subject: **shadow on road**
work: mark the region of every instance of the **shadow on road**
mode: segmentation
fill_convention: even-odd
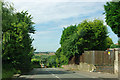
[[[47,68],[36,68],[34,69],[28,73],[24,73],[21,75],[43,75],[41,74],[45,75],[46,73],[46,75],[53,74],[70,74],[74,72],[68,71],[64,71],[49,69],[51,70],[47,70]]]
[[[54,76],[54,78],[50,77],[54,75],[51,74],[58,74],[59,75],[66,74],[64,75],[69,74],[70,77],[71,77],[77,74],[72,74],[75,72],[69,71],[62,71],[54,69],[39,68],[36,68],[34,69],[30,72],[29,73],[25,73],[21,75],[23,77],[18,77],[10,79],[3,79],[6,80],[119,80],[116,78],[110,78],[112,79],[108,78],[74,78],[76,77],[72,78],[71,78],[67,77],[69,78],[61,78],[63,77],[58,78]],[[38,75],[39,77],[40,78],[37,77]],[[43,77],[45,78],[42,78]]]

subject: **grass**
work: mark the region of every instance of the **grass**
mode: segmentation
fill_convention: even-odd
[[[2,69],[2,79],[11,78],[12,78],[12,77],[14,74],[16,70],[14,68],[9,70],[7,69]]]
[[[19,71],[21,70],[17,70],[14,68],[13,67],[11,64],[4,64],[2,68],[2,80],[6,80],[12,78],[14,74],[22,73]]]
[[[14,74],[21,74],[21,71],[19,70],[17,70],[14,68],[13,67],[11,64],[4,64],[2,68],[2,80],[7,80],[13,77]],[[32,68],[40,68],[42,66],[38,65],[33,65]]]

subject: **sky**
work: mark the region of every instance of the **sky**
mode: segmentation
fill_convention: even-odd
[[[20,11],[19,12],[24,10],[25,11],[27,10],[29,14],[31,14],[33,18],[32,21],[35,22],[34,27],[35,25],[35,30],[36,30],[35,34],[31,34],[31,37],[34,38],[33,45],[33,46],[36,50],[36,52],[56,51],[60,46],[59,41],[60,43],[60,38],[62,34],[63,29],[64,27],[68,27],[69,25],[73,25],[78,24],[84,20],[86,19],[88,20],[99,19],[103,20],[105,25],[107,26],[109,34],[108,34],[111,39],[112,37],[113,42],[117,44],[118,38],[112,31],[110,27],[106,25],[105,20],[105,15],[103,15],[104,11],[104,6],[107,1],[111,1],[109,0],[31,0],[27,1],[23,0],[4,0],[10,2],[12,2],[14,5],[14,9],[15,7],[16,11]]]

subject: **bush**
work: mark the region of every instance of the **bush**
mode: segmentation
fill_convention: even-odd
[[[31,60],[32,64],[32,68],[41,68],[40,63],[40,61],[36,59],[33,59]]]
[[[118,45],[113,44],[109,47],[112,48],[120,48],[120,46]]]
[[[40,61],[36,59],[33,59],[31,60],[32,64],[39,65]]]

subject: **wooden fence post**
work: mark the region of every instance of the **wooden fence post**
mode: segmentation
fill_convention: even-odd
[[[120,48],[114,48],[115,52],[115,56],[114,65],[114,73],[117,74],[118,72],[118,55],[119,51],[118,53],[119,49]]]

